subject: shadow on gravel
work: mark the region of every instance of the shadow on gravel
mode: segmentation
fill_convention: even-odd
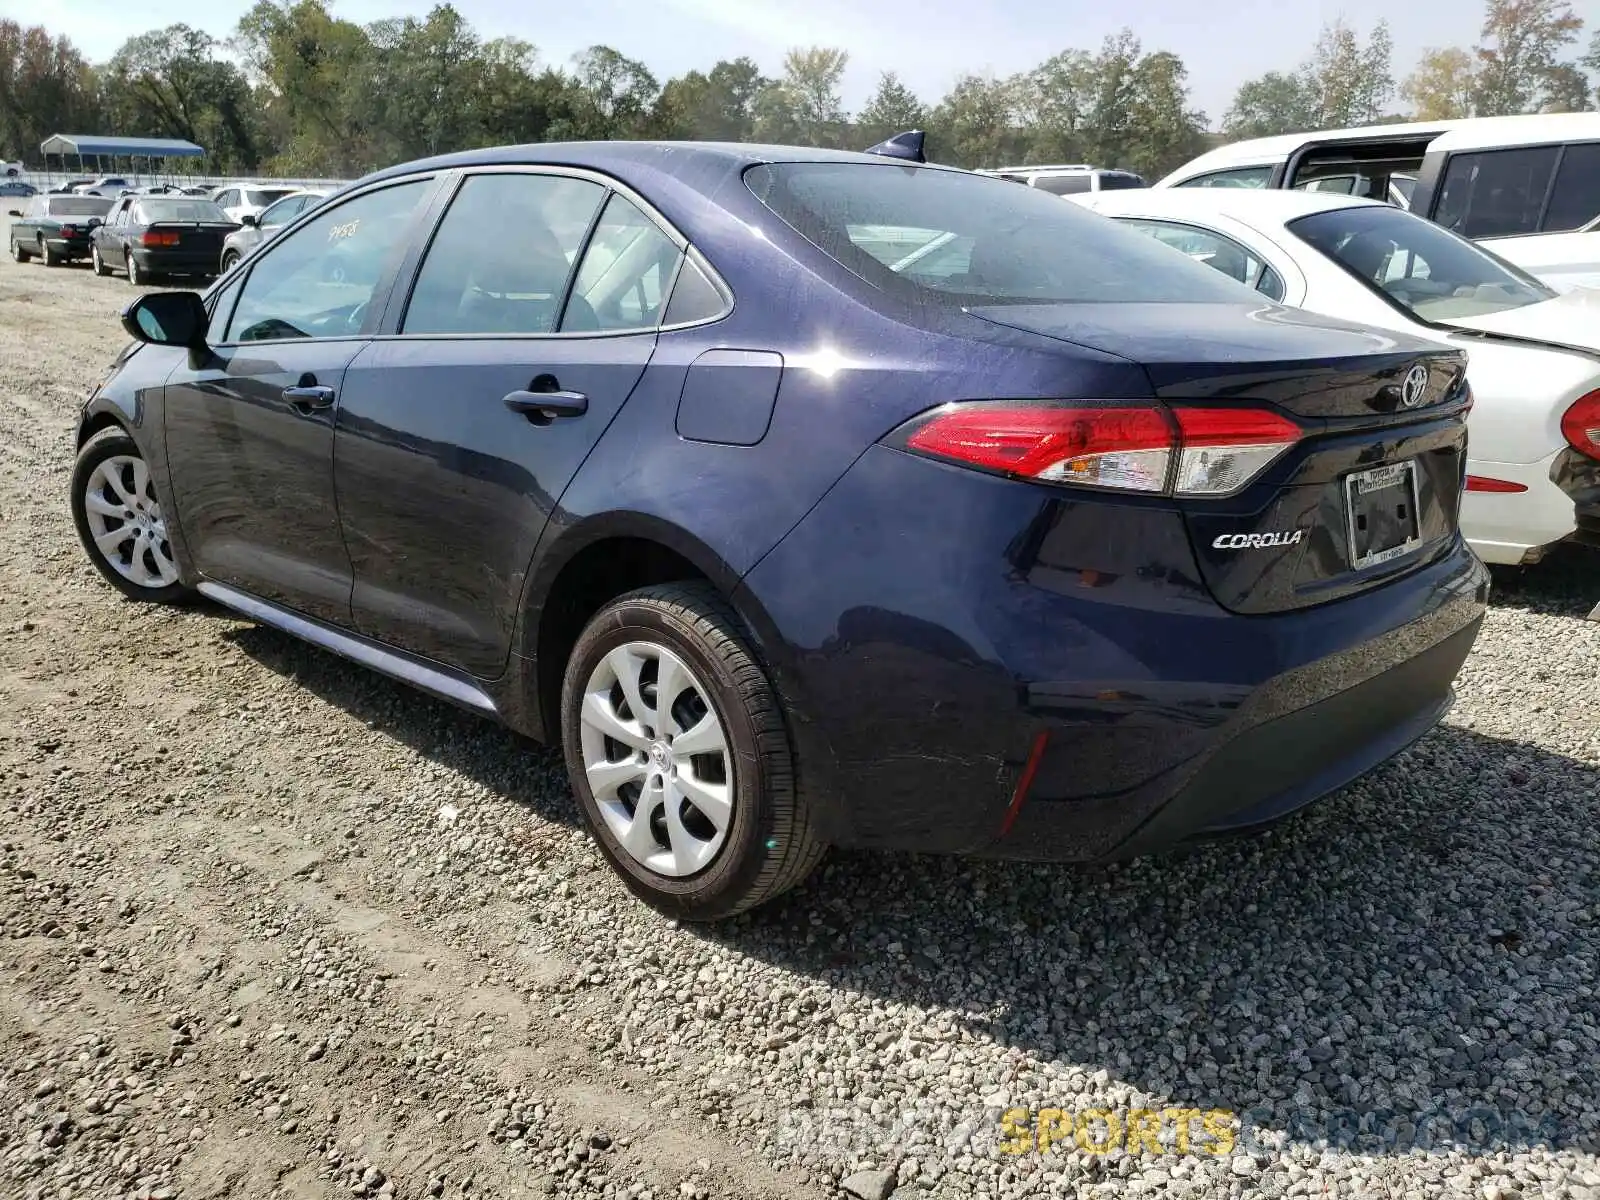
[[[1229,1110],[1241,1118],[1240,1148],[1330,1143],[1377,1155],[1450,1148],[1482,1153],[1539,1146],[1600,1151],[1600,998],[1600,853],[1600,770],[1564,756],[1446,725],[1363,781],[1260,835],[1098,870],[901,855],[833,852],[810,882],[771,906],[696,935],[770,964],[910,1010],[877,1032],[919,1031],[922,1009],[955,1011],[975,1039],[1011,1049],[1012,1080],[1046,1063],[1135,1090],[1131,1105]],[[249,627],[225,635],[254,659],[433,760],[562,824],[579,820],[557,753],[268,629]],[[1500,587],[1497,603],[1572,613],[1600,577],[1573,559]],[[959,1102],[978,1112],[996,1082],[980,1078]],[[1043,1101],[1070,1110],[1073,1095]]]
[[[1529,567],[1492,567],[1491,604],[1535,612],[1584,617],[1600,602],[1600,550],[1579,546],[1565,545],[1558,548],[1539,564]]]

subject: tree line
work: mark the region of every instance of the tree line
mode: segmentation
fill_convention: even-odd
[[[1186,67],[1176,52],[1149,49],[1128,29],[1105,40],[1098,50],[1067,49],[1012,77],[964,74],[937,103],[927,104],[890,71],[860,111],[849,113],[840,95],[849,52],[831,47],[793,48],[772,77],[745,56],[662,81],[644,63],[599,44],[561,65],[546,63],[533,43],[510,37],[485,39],[447,2],[422,17],[393,17],[362,25],[335,16],[325,0],[259,0],[225,41],[181,23],[130,38],[107,62],[91,65],[66,36],[0,19],[0,155],[38,162],[40,142],[55,132],[185,138],[206,148],[212,169],[240,173],[343,177],[433,153],[504,143],[637,137],[770,142],[860,149],[905,128],[927,129],[931,159],[967,167],[1029,162],[1089,162],[1157,177],[1215,142],[1207,115],[1191,106]],[[1480,43],[1472,48],[1431,48],[1397,90],[1388,28],[1381,22],[1364,35],[1340,20],[1325,27],[1306,61],[1295,71],[1271,72],[1242,84],[1221,125],[1229,138],[1393,120],[1593,107],[1600,68],[1600,33],[1584,58],[1569,58],[1584,26],[1566,0],[1488,0]],[[1392,108],[1397,93],[1410,110]]]

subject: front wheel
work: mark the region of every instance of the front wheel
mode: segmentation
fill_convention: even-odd
[[[76,528],[90,560],[103,577],[127,597],[147,602],[178,603],[191,594],[181,582],[166,527],[167,515],[155,493],[148,466],[134,440],[120,429],[106,431],[90,440],[79,453],[72,477],[71,505]]]
[[[709,585],[675,584],[642,589],[614,600],[595,615],[579,638],[566,666],[562,702],[562,733],[568,773],[589,827],[603,853],[636,896],[668,915],[693,920],[722,919],[761,904],[800,883],[815,868],[826,848],[796,787],[794,759],[777,695],[731,609]]]
[[[93,273],[98,276],[105,276],[109,274],[109,270],[106,268],[97,246],[92,247],[91,258]]]
[[[230,252],[223,256],[220,266],[221,273],[225,274],[233,269],[233,267],[239,262],[240,256],[236,253]]]

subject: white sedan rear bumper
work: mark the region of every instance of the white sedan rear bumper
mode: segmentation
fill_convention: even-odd
[[[1469,458],[1468,475],[1525,485],[1524,492],[1499,492],[1467,491],[1462,498],[1461,529],[1475,552],[1487,563],[1514,565],[1539,557],[1533,553],[1573,534],[1577,528],[1574,500],[1550,480],[1558,450],[1546,458],[1536,463],[1508,464]]]

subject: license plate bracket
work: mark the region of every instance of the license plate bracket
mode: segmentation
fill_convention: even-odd
[[[1413,552],[1421,547],[1419,492],[1415,459],[1352,473],[1345,478],[1346,507],[1350,556],[1353,569],[1360,570],[1387,563]]]

